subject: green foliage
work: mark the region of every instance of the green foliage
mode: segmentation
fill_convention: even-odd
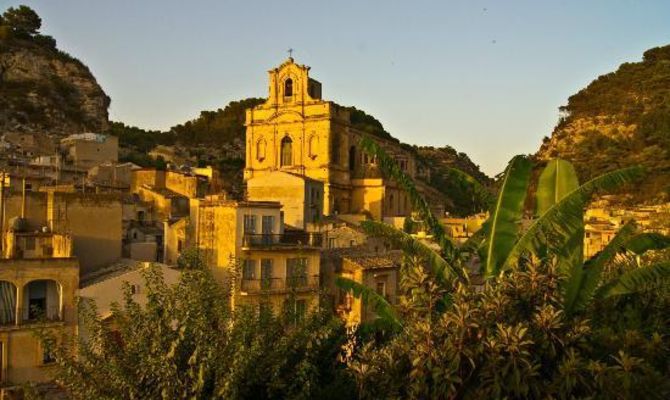
[[[386,322],[394,329],[400,329],[402,326],[398,318],[394,309],[383,296],[379,295],[375,290],[365,285],[344,277],[337,277],[335,283],[340,289],[351,292],[355,297],[360,298],[363,303],[373,307],[379,318]]]
[[[145,271],[147,304],[143,306],[136,302],[127,285],[123,303],[113,307],[111,324],[99,317],[94,304],[81,303],[81,329],[87,333],[74,342],[66,340],[64,345],[56,348],[56,379],[73,399],[142,399],[146,398],[173,399],[207,399],[214,398],[237,399],[283,399],[336,398],[336,394],[352,397],[353,390],[340,359],[343,345],[348,339],[342,324],[322,310],[309,315],[299,324],[287,313],[276,316],[266,311],[259,312],[246,306],[230,310],[230,292],[215,281],[207,268],[200,268],[196,263],[183,269],[178,284],[170,286],[165,283],[159,269],[152,268]]]
[[[518,240],[510,251],[504,264],[507,268],[516,264],[524,253],[530,252],[541,257],[541,251],[547,247],[558,253],[564,245],[574,238],[575,232],[583,228],[583,207],[587,200],[597,193],[602,193],[619,188],[640,178],[643,174],[643,169],[639,167],[631,167],[611,172],[595,178],[566,195],[557,203],[552,206],[543,214],[536,219]]]
[[[548,162],[545,168],[539,178],[536,194],[536,215],[543,215],[548,209],[557,203],[568,194],[579,187],[579,181],[575,170],[572,164],[564,160],[559,159],[555,159]]]
[[[350,114],[350,124],[356,129],[376,137],[397,142],[399,141],[386,131],[380,121],[363,111],[353,107],[346,107]]]
[[[446,210],[456,216],[467,216],[480,211],[489,209],[490,205],[494,201],[490,188],[493,182],[489,177],[482,173],[478,166],[473,163],[465,153],[459,152],[449,146],[444,146],[440,148],[435,148],[430,146],[416,147],[409,149],[414,153],[420,163],[430,168],[430,179],[429,184],[444,195]]]
[[[34,10],[27,6],[23,5],[16,8],[11,7],[4,12],[2,16],[2,24],[8,27],[16,35],[20,37],[29,37],[37,34],[41,26],[41,19]]]
[[[656,342],[639,336],[636,343],[625,342],[597,343],[592,338],[600,336],[603,328],[590,325],[587,319],[567,320],[562,310],[560,283],[561,277],[557,270],[548,265],[527,264],[525,268],[516,269],[485,285],[483,289],[461,283],[451,292],[452,306],[438,317],[434,313],[434,304],[442,296],[438,290],[430,289],[422,277],[403,281],[403,303],[404,330],[387,342],[367,345],[351,365],[362,399],[391,398],[459,398],[468,399],[491,398],[631,398],[632,394],[644,398],[665,398],[670,390],[665,372],[668,365],[667,359],[658,366],[656,356],[667,357],[669,350],[667,338]]]
[[[670,130],[670,46],[666,45],[645,51],[642,62],[623,63],[617,71],[600,76],[585,88],[569,98],[568,104],[561,108],[563,117],[554,130],[551,141],[543,144],[540,154],[544,157],[559,157],[573,162],[582,180],[587,180],[615,169],[636,165],[644,166],[650,173],[645,179],[626,191],[632,197],[632,201],[667,201],[670,197]]]
[[[482,228],[486,234],[480,252],[480,256],[482,260],[482,270],[485,276],[490,277],[499,274],[505,260],[516,242],[520,226],[520,222],[523,216],[523,208],[527,190],[530,180],[532,164],[526,157],[516,156],[510,161],[502,181],[496,201],[490,211],[490,217]]]
[[[378,143],[369,137],[364,137],[360,142],[362,150],[377,157],[379,167],[385,176],[390,178],[397,182],[399,186],[403,189],[408,196],[414,211],[418,213],[437,243],[438,243],[444,252],[454,252],[453,246],[445,233],[444,228],[437,218],[432,213],[429,204],[419,193],[412,178],[404,173],[394,158],[388,155]]]
[[[206,144],[211,145],[220,145],[233,142],[233,140],[240,140],[244,143],[245,131],[244,123],[245,121],[245,110],[263,103],[266,99],[258,98],[250,98],[237,101],[232,101],[223,109],[218,109],[215,111],[202,111],[199,117],[183,124],[177,125],[171,128],[170,132],[174,134],[179,142],[186,145]]]
[[[146,153],[152,149],[157,145],[172,145],[175,141],[174,135],[158,131],[148,131],[137,127],[125,125],[123,122],[111,122],[107,133],[119,137],[119,142],[120,146],[134,150],[139,153]]]

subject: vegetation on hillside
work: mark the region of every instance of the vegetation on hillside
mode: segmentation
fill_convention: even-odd
[[[559,157],[573,162],[581,178],[588,179],[614,169],[632,165],[642,165],[650,171],[649,176],[630,192],[637,201],[667,201],[670,197],[670,45],[646,50],[641,62],[623,63],[617,71],[600,76],[585,88],[569,98],[568,104],[560,108],[561,118],[551,137],[546,138],[538,154],[543,159]]]
[[[57,48],[55,39],[40,32],[42,20],[32,9],[26,6],[8,8],[0,17],[0,129],[63,134],[90,130],[95,131],[105,128],[107,121],[107,109],[110,100],[98,85],[87,67],[75,58]]]

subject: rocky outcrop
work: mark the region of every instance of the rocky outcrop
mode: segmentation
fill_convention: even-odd
[[[42,133],[58,136],[89,131],[100,132],[108,129],[108,109],[110,100],[86,66],[76,59],[57,49],[53,44],[37,42],[29,39],[0,39],[0,133],[9,132],[19,132]]]
[[[582,182],[615,169],[635,165],[644,166],[648,173],[645,179],[627,190],[630,199],[635,202],[656,203],[670,200],[670,45],[645,51],[642,62],[622,64],[617,71],[600,76],[585,88],[569,98],[568,105],[561,107],[562,117],[550,137],[546,137],[537,154],[538,159],[545,160],[559,157],[573,162]]]

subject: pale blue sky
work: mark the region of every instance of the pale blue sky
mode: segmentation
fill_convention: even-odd
[[[640,60],[643,50],[670,42],[670,1],[601,0],[457,1],[298,1],[58,0],[29,1],[0,0],[0,8],[26,3],[38,11],[44,21],[43,32],[55,36],[61,48],[86,62],[112,100],[111,119],[146,128],[163,129],[196,117],[201,110],[222,107],[230,101],[251,96],[266,97],[266,71],[284,61],[287,47],[295,48],[295,61],[312,66],[311,75],[322,82],[324,97],[343,105],[354,105],[376,116],[392,134],[405,142],[439,146],[448,144],[466,153],[489,174],[499,173],[514,154],[534,152],[556,123],[560,104],[599,75],[613,70],[622,62]]]

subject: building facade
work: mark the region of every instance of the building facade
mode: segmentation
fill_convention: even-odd
[[[377,166],[377,160],[361,151],[359,144],[365,133],[354,128],[351,123],[349,110],[330,101],[323,100],[321,83],[309,77],[309,67],[295,63],[291,57],[285,62],[269,72],[269,97],[265,103],[248,110],[246,114],[246,165],[244,173],[245,180],[249,185],[255,179],[281,171],[323,182],[324,186],[324,195],[322,203],[322,215],[367,213],[378,220],[388,217],[407,216],[411,211],[411,205],[406,194],[392,181],[382,177]],[[377,137],[373,137],[398,163],[409,176],[417,177],[417,162],[414,156],[394,141]],[[426,185],[418,182],[419,190],[431,191]],[[298,202],[307,196],[303,193],[295,193]]]

